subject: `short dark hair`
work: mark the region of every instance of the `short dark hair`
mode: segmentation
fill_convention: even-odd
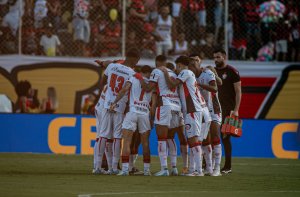
[[[126,57],[140,58],[140,53],[138,49],[134,48],[130,49],[129,49],[126,54]]]
[[[155,62],[159,61],[160,62],[167,61],[167,57],[164,55],[159,55],[155,58]]]
[[[190,58],[187,56],[179,56],[175,61],[176,65],[178,63],[184,64],[182,65],[188,66],[190,62]]]
[[[190,59],[192,57],[200,57],[200,54],[194,53],[193,53],[189,55]]]
[[[215,48],[213,52],[214,53],[220,53],[224,55],[226,55],[226,51],[222,48]]]
[[[145,65],[141,67],[140,71],[143,73],[151,73],[153,69],[152,68],[152,67],[148,65]]]
[[[170,69],[170,70],[174,70],[175,69],[175,65],[173,63],[169,62],[167,62],[166,67]]]

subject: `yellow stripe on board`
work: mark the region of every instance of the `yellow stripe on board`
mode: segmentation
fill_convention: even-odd
[[[300,119],[300,73],[299,69],[294,71],[290,71],[288,75],[288,78],[286,82],[281,90],[278,95],[270,109],[266,117],[268,119]]]

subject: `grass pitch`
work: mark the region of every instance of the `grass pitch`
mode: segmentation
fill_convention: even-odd
[[[300,160],[264,159],[245,159],[237,158],[233,160],[233,173],[220,177],[155,177],[131,176],[127,177],[107,176],[95,176],[91,174],[92,166],[92,156],[66,155],[15,154],[0,153],[0,197],[21,196],[74,196],[78,197],[111,196],[152,196],[162,197],[171,196],[227,196],[300,196]],[[155,172],[159,170],[159,163],[157,157],[152,157],[152,171]],[[137,163],[138,168],[142,169],[142,159],[140,156]]]

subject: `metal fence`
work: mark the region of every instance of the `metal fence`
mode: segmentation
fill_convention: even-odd
[[[163,54],[176,56],[181,54],[198,53],[205,59],[212,59],[212,53],[215,47],[224,47],[228,52],[229,59],[267,61],[278,60],[299,61],[300,32],[299,23],[299,9],[300,1],[296,0],[127,0],[11,0],[0,0],[0,55],[9,54],[41,55],[48,56],[70,56],[93,57],[124,56],[128,48],[134,47],[139,48],[144,58],[152,58],[159,54]]]

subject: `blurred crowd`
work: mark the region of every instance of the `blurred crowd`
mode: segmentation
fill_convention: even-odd
[[[11,0],[0,0],[0,54],[10,54],[18,52],[18,40],[21,36],[22,53],[32,55],[61,56],[116,56],[121,55],[122,47],[122,36],[126,38],[126,48],[139,47],[144,58],[151,58],[161,54],[177,56],[192,53],[199,52],[204,59],[211,59],[213,47],[229,45],[229,59],[268,61],[276,59],[280,61],[299,61],[300,30],[299,25],[299,10],[300,2],[296,0],[228,0],[228,20],[225,24],[225,0],[131,0],[125,1],[126,10],[122,10],[124,1],[118,0]],[[224,30],[227,31],[228,40],[225,44]],[[18,29],[22,25],[20,37]],[[126,17],[122,16],[126,11]],[[126,31],[122,31],[124,27]]]

